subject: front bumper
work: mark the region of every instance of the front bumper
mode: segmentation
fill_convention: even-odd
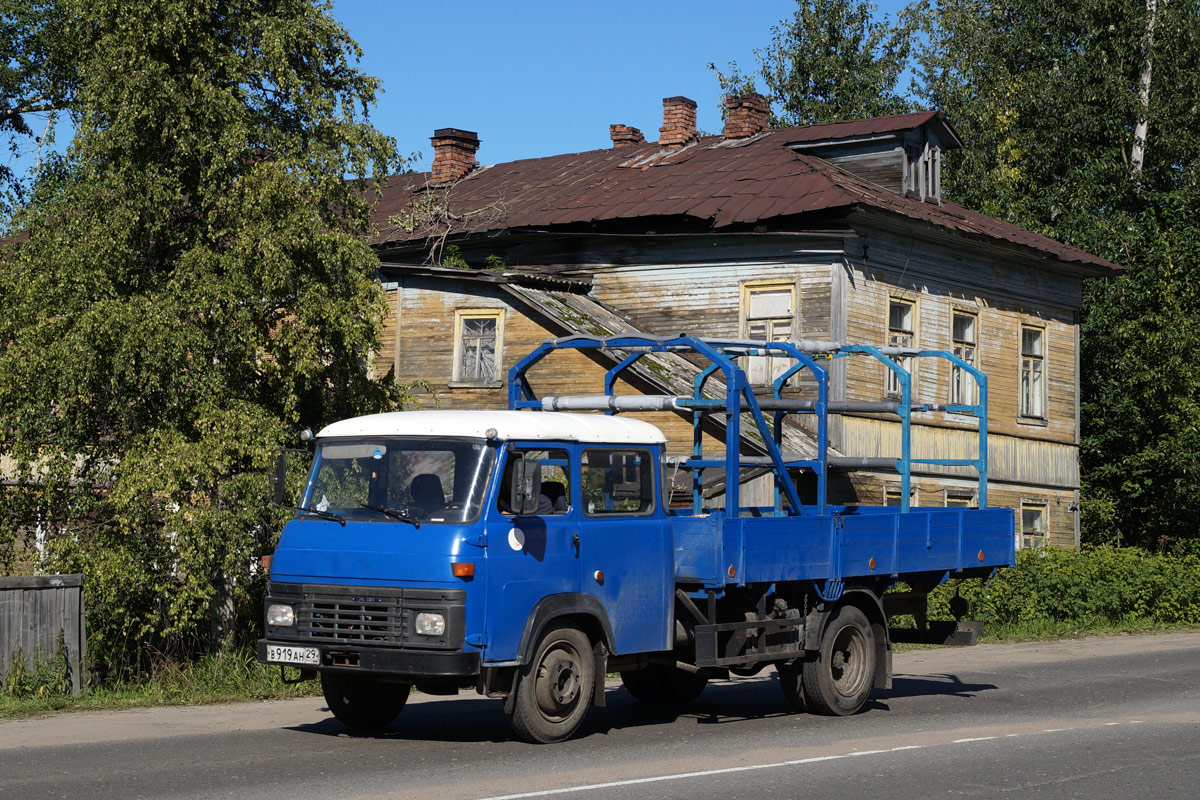
[[[424,678],[477,676],[480,671],[480,656],[479,652],[415,650],[365,646],[319,645],[309,641],[291,641],[275,638],[258,640],[257,645],[257,660],[264,664],[277,663],[302,669],[391,674],[398,677]],[[319,665],[301,665],[267,661],[267,648],[268,644],[290,647],[316,647],[320,653]]]

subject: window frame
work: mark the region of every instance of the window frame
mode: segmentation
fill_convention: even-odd
[[[911,330],[908,334],[911,338],[909,345],[899,345],[917,349],[919,337],[919,300],[889,293],[885,319],[885,338],[888,346],[895,346],[892,341],[892,332],[903,330],[892,326],[892,306],[895,304],[908,306],[911,316]],[[898,378],[894,371],[885,367],[884,393],[887,398],[900,398],[901,394]],[[913,357],[898,357],[892,359],[909,373],[911,379],[910,390],[910,398],[915,394],[917,378],[917,365]]]
[[[504,380],[503,361],[505,308],[500,308],[455,309],[452,375],[449,384],[450,388],[496,388],[502,385]],[[462,361],[465,349],[464,334],[464,322],[477,319],[491,319],[495,321],[495,344],[493,352],[493,375],[489,378],[465,378],[462,373]]]
[[[1049,542],[1048,518],[1049,514],[1049,502],[1044,499],[1023,499],[1020,503],[1016,523],[1016,550],[1044,548]],[[1027,510],[1039,512],[1041,528],[1037,531],[1027,530],[1025,526],[1024,515]]]
[[[1048,331],[1045,325],[1023,323],[1019,325],[1017,348],[1017,370],[1018,418],[1020,422],[1045,425],[1048,420]],[[1041,368],[1035,398],[1032,392],[1028,395],[1038,407],[1026,407],[1027,396],[1024,385],[1027,358],[1036,359]],[[1040,354],[1027,356],[1024,347],[1026,331],[1036,331],[1040,338]],[[1031,360],[1030,375],[1034,373]]]
[[[980,316],[977,310],[953,306],[950,312],[950,336],[951,352],[965,361],[976,369],[982,369],[979,365],[979,332]],[[978,388],[972,375],[951,362],[949,402],[954,405],[976,405],[978,401]],[[971,340],[959,340],[955,334],[955,323],[958,318],[967,318],[971,320]],[[961,344],[971,349],[972,357],[967,359],[959,351]]]
[[[658,460],[651,449],[638,446],[621,446],[597,444],[589,444],[580,449],[578,457],[578,477],[580,504],[580,510],[584,516],[590,519],[615,519],[652,516],[657,513],[660,493],[658,489],[655,471]],[[584,463],[590,453],[601,453],[637,454],[643,458],[642,469],[648,471],[648,479],[644,476],[642,480],[643,485],[648,484],[650,496],[645,509],[638,511],[597,511],[589,509],[585,473],[592,465]]]
[[[786,339],[791,340],[797,338],[797,322],[799,314],[799,302],[800,292],[796,280],[792,279],[743,281],[739,285],[739,336],[746,339],[757,338],[750,334],[751,323],[760,320],[780,321],[782,317],[750,317],[751,296],[758,293],[788,291],[790,295],[790,319],[787,324],[788,331]],[[749,356],[744,366],[747,377],[752,386],[770,386],[779,375],[792,365],[792,360],[784,357],[760,356]],[[764,363],[772,359],[780,362],[766,371],[770,377],[765,381],[761,380]],[[769,326],[766,339],[773,341],[779,341],[771,337],[771,331]]]

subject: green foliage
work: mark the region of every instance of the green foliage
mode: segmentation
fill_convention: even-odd
[[[384,305],[369,246],[371,183],[397,165],[393,143],[371,127],[367,114],[378,84],[354,66],[360,51],[322,5],[303,0],[261,3],[220,0],[70,0],[67,38],[76,43],[79,80],[70,105],[77,131],[68,152],[45,167],[16,224],[28,238],[9,245],[0,282],[0,451],[16,459],[25,487],[10,491],[0,541],[12,546],[37,521],[47,538],[42,568],[88,574],[90,648],[98,666],[114,671],[143,667],[162,654],[179,657],[227,646],[260,587],[251,567],[257,555],[270,550],[283,518],[268,507],[265,476],[276,448],[294,441],[295,431],[361,412],[394,407],[402,397],[392,377],[371,381],[363,365],[378,341]]]
[[[901,76],[909,64],[916,22],[906,11],[894,25],[886,16],[881,21],[873,19],[877,6],[865,0],[799,0],[792,19],[773,27],[771,45],[755,52],[759,74],[766,88],[764,94],[773,102],[775,126],[795,126],[912,111],[912,104],[896,90]],[[741,93],[754,90],[755,76],[743,75],[734,62],[726,75],[710,63],[725,93]]]
[[[0,697],[12,698],[33,696],[39,697],[71,695],[71,688],[69,658],[61,629],[55,649],[49,654],[35,653],[31,664],[19,648],[12,653],[8,670],[0,682]]]
[[[1016,566],[1001,572],[986,585],[977,580],[962,581],[960,586],[943,585],[930,595],[930,618],[951,619],[948,602],[957,590],[970,602],[970,618],[1007,627],[1029,623],[1067,623],[1082,627],[1140,622],[1200,624],[1200,559],[1195,555],[1174,556],[1151,554],[1139,548],[1086,547],[1076,550],[1049,548],[1019,551]]]
[[[59,710],[127,708],[162,705],[189,705],[235,701],[280,699],[313,695],[320,692],[320,683],[311,681],[298,684],[283,684],[279,668],[259,665],[251,649],[232,649],[217,655],[204,655],[190,661],[158,659],[146,673],[132,680],[113,679],[90,687],[79,697],[71,696],[69,684],[45,682],[39,685],[26,684],[20,692],[0,692],[0,719],[22,717]],[[295,678],[297,673],[290,669],[288,678]]]
[[[920,53],[920,93],[931,105],[944,109],[965,141],[964,149],[946,154],[945,192],[957,201],[1118,262],[1129,270],[1117,279],[1092,282],[1085,290],[1081,356],[1084,502],[1083,540],[1159,547],[1196,537],[1200,506],[1200,248],[1199,218],[1200,98],[1200,17],[1193,3],[1158,3],[1152,36],[1145,4],[1079,0],[1066,7],[1056,0],[1022,0],[997,4],[971,0],[944,0],[926,13],[928,41]],[[1144,167],[1136,170],[1133,157],[1139,120],[1147,123]],[[1147,58],[1152,67],[1148,106],[1143,106],[1140,92]]]
[[[68,106],[76,85],[76,45],[67,22],[70,9],[66,3],[49,0],[0,0],[0,134],[11,154],[18,156],[30,150],[40,150],[52,142],[57,116]],[[15,206],[23,200],[27,186],[27,176],[17,174],[8,163],[0,163],[0,219],[6,221]],[[35,118],[45,115],[45,123]]]

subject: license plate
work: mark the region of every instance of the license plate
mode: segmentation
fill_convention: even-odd
[[[267,645],[267,661],[275,663],[281,663],[311,665],[320,665],[320,649],[313,647],[296,647],[276,645]]]

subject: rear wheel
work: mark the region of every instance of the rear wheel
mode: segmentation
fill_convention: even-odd
[[[321,680],[324,697],[331,711],[338,720],[351,729],[370,732],[385,729],[400,713],[406,704],[411,687],[408,683],[385,682],[374,676],[327,672],[321,672]]]
[[[805,703],[809,711],[824,715],[844,716],[857,713],[866,702],[873,684],[876,667],[876,652],[873,631],[864,613],[856,607],[847,605],[840,608],[826,626],[816,658],[803,662],[802,674]]]
[[[620,673],[624,686],[635,699],[648,704],[669,707],[686,705],[695,699],[704,690],[708,681],[708,677],[660,664],[651,664],[639,670]]]
[[[575,733],[586,714],[591,701],[596,678],[591,643],[586,635],[574,625],[562,624],[544,632],[532,660],[522,668],[518,676],[516,689],[505,706],[510,725],[519,738],[535,743],[551,743],[565,740]]]

